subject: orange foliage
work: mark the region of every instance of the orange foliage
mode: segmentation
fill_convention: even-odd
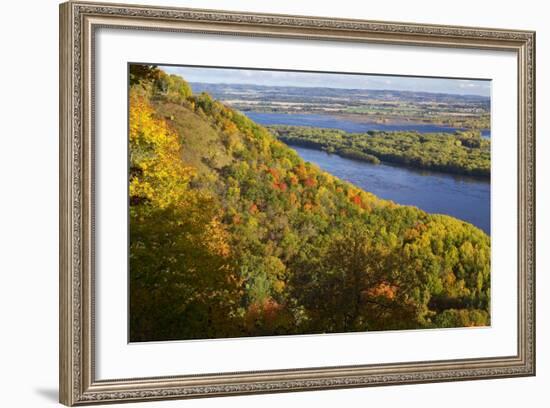
[[[279,316],[279,313],[285,308],[274,299],[268,298],[260,302],[255,302],[251,304],[248,308],[246,312],[245,319],[245,323],[248,327],[252,327],[256,324],[260,322],[268,327],[274,324]]]
[[[238,129],[235,123],[231,121],[226,120],[223,124],[223,130],[225,133],[232,134],[236,134],[238,131]]]
[[[302,163],[300,164],[294,168],[294,172],[300,180],[305,180],[307,177],[307,169],[305,165],[305,164]]]
[[[280,176],[279,171],[275,168],[269,168],[268,171],[272,176],[274,178],[275,182],[278,182]]]
[[[298,201],[298,199],[295,193],[293,192],[291,192],[289,196],[289,198],[290,204],[294,206]]]
[[[274,182],[272,185],[274,189],[284,192],[286,192],[286,191],[288,187],[286,183],[282,182]]]
[[[240,214],[235,214],[232,218],[232,220],[233,224],[238,225],[242,222],[242,219]]]
[[[249,208],[249,212],[252,214],[256,214],[259,211],[257,206],[254,202]]]
[[[292,174],[290,175],[289,176],[289,181],[291,185],[297,185],[299,181],[296,175]]]
[[[396,286],[392,285],[387,282],[383,282],[371,288],[366,291],[365,290],[365,294],[370,297],[383,297],[389,300],[393,300],[395,298],[396,294],[398,288]]]
[[[223,258],[228,258],[230,254],[229,238],[229,234],[221,222],[218,217],[214,217],[207,225],[205,231],[206,238],[205,242],[211,253],[216,254]]]

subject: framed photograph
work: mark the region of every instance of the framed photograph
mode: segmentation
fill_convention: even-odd
[[[535,32],[524,31],[141,6],[70,2],[60,5],[60,401],[66,405],[182,398],[524,376],[535,375]]]

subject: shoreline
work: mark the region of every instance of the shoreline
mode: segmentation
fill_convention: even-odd
[[[409,120],[405,118],[401,119],[397,118],[389,118],[379,119],[363,114],[358,114],[341,112],[321,111],[295,111],[291,112],[287,111],[281,111],[259,110],[248,109],[240,111],[244,114],[251,113],[266,114],[291,115],[317,115],[331,117],[338,120],[346,120],[357,124],[368,125],[406,126],[434,126],[451,128],[459,130],[468,128],[460,123],[447,123],[442,121],[418,120]],[[481,132],[490,131],[490,128],[483,127],[478,129]]]
[[[491,179],[491,175],[478,175],[447,171],[429,167],[419,167],[409,164],[384,160],[375,155],[371,155],[378,159],[381,163],[374,163],[368,160],[364,160],[357,157],[349,157],[341,154],[337,151],[333,152],[328,152],[324,149],[309,145],[307,146],[295,143],[290,143],[283,138],[277,137],[277,139],[284,143],[290,148],[297,147],[319,151],[329,155],[335,155],[345,159],[351,160],[376,166],[380,164],[388,165],[388,166],[405,168],[419,172],[423,171],[427,171],[444,175],[463,177],[467,177],[486,182],[490,184]]]

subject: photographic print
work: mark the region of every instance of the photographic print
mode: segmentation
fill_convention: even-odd
[[[140,5],[110,5],[73,1],[60,5],[59,168],[59,398],[66,405],[143,401],[535,376],[535,132],[535,31],[496,28],[372,21],[357,19],[269,14]]]
[[[129,64],[129,340],[133,342],[420,329],[439,329],[490,325],[490,269],[491,81],[482,80],[137,64]]]

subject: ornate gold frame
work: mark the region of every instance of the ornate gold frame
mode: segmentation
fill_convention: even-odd
[[[535,32],[525,31],[309,17],[241,13],[235,12],[126,5],[69,2],[60,5],[60,401],[67,405],[276,392],[522,376],[535,375]],[[518,266],[518,349],[516,355],[488,358],[288,370],[224,374],[106,380],[96,380],[94,373],[94,250],[93,199],[94,195],[93,60],[94,34],[98,27],[226,34],[233,35],[371,42],[387,44],[418,45],[512,51],[517,53],[518,69]]]

